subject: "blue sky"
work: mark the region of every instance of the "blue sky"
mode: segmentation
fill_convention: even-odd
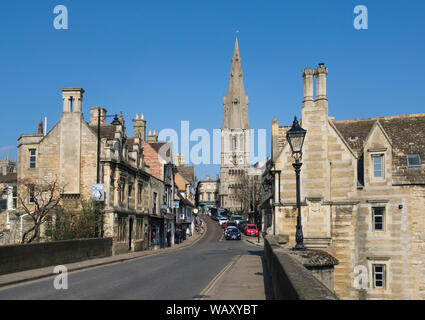
[[[306,1],[261,0],[227,1],[216,0],[178,1],[99,1],[62,0],[58,1],[2,1],[0,5],[0,88],[1,95],[0,104],[3,123],[1,127],[0,157],[15,156],[18,136],[25,133],[36,133],[38,122],[47,116],[49,129],[59,120],[61,109],[61,87],[83,87],[86,91],[83,104],[83,112],[88,120],[90,106],[101,105],[111,113],[123,111],[130,134],[132,130],[131,121],[136,113],[144,113],[150,129],[174,128],[179,133],[180,121],[189,119],[191,129],[204,128],[210,131],[221,126],[223,96],[226,92],[236,30],[240,30],[239,41],[247,93],[250,99],[249,111],[251,128],[270,130],[272,119],[277,116],[281,125],[291,124],[294,114],[300,115],[303,88],[301,69],[316,67],[319,62],[325,62],[329,70],[328,82],[329,114],[339,120],[425,112],[425,58],[425,2],[420,0],[402,1],[374,0],[364,1],[338,0]],[[369,29],[358,31],[353,28],[354,6],[366,5],[369,11]],[[56,30],[53,26],[55,5],[66,5],[69,16],[69,30]],[[218,166],[201,166],[196,169],[198,178],[218,173]],[[271,139],[268,134],[268,152]]]

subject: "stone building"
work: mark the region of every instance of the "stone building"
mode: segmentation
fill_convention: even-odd
[[[16,161],[10,161],[8,156],[5,160],[0,160],[0,244],[4,244],[15,243],[16,239],[10,240],[11,236],[10,232],[11,226],[11,221],[14,217],[13,213],[15,212],[17,205],[17,184]]]
[[[176,186],[179,193],[193,205],[195,205],[196,182],[196,178],[194,168],[194,166],[176,166],[175,182]]]
[[[303,150],[301,182],[302,221],[305,245],[309,248],[320,248],[330,253],[339,260],[339,265],[335,267],[335,291],[343,299],[425,299],[425,114],[344,121],[336,121],[328,115],[328,101],[326,91],[326,81],[328,70],[321,64],[318,69],[303,69],[304,87],[304,98],[302,104],[302,126],[307,132]],[[273,169],[280,172],[280,188],[275,187],[271,215],[266,217],[268,232],[289,236],[291,246],[295,245],[296,207],[296,183],[291,152],[285,136],[291,126],[280,126],[275,118],[272,127],[272,153]],[[274,173],[274,185],[279,187],[279,175]],[[313,86],[314,76],[316,80],[316,96],[314,97]]]
[[[90,201],[93,184],[103,184],[105,192],[103,206],[104,217],[103,232],[104,237],[112,237],[114,241],[114,252],[117,253],[147,249],[149,245],[149,216],[163,217],[159,209],[164,191],[164,181],[149,174],[149,168],[144,161],[143,144],[146,122],[137,116],[134,122],[134,137],[128,137],[123,116],[115,117],[111,124],[107,123],[107,110],[100,107],[91,107],[89,123],[85,121],[82,111],[82,105],[84,90],[80,88],[62,88],[63,108],[60,120],[47,134],[24,134],[18,140],[18,194],[23,194],[23,181],[31,181],[36,184],[40,181],[57,181],[63,190],[62,203],[66,208],[77,208],[80,201]],[[31,196],[25,200],[31,208]],[[100,143],[98,152],[98,137]]]
[[[236,40],[229,81],[228,91],[223,101],[224,109],[221,136],[221,161],[220,176],[221,180],[219,194],[220,206],[231,211],[236,211],[242,209],[241,200],[238,194],[235,190],[240,182],[239,175],[245,175],[249,166],[250,156],[250,129],[248,115],[248,96],[245,95],[241,58],[239,53],[238,40]]]
[[[214,180],[207,176],[205,180],[200,180],[197,185],[196,197],[196,201],[197,205],[200,209],[201,213],[207,214],[210,207],[214,208],[219,208],[219,195],[220,181],[219,176]]]
[[[174,244],[174,234],[176,218],[172,210],[173,202],[173,186],[175,185],[174,181],[173,166],[173,147],[171,142],[159,142],[155,131],[153,132],[150,130],[146,141],[143,141],[143,150],[145,162],[150,168],[150,173],[154,179],[163,183],[163,191],[153,195],[157,203],[157,207],[161,214],[160,216],[150,216],[149,220],[150,238],[150,243],[157,247],[164,247],[165,245],[166,235],[169,230],[172,235],[171,240],[171,244]]]

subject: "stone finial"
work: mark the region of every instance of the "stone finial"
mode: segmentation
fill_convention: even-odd
[[[138,120],[139,119],[139,115],[137,113],[135,119]]]
[[[149,130],[149,134],[151,137],[152,133],[152,130]]]
[[[141,114],[140,117],[143,121],[144,119],[144,114]]]

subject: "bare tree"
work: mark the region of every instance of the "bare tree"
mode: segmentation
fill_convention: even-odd
[[[22,233],[21,243],[31,243],[40,239],[40,233],[42,225],[51,219],[51,213],[54,212],[59,205],[64,191],[64,187],[61,187],[56,179],[52,181],[41,179],[34,180],[30,179],[25,179],[18,182],[20,189],[18,195],[18,202],[22,211],[26,212],[19,217],[27,216],[30,223],[30,227]]]
[[[236,196],[241,202],[241,210],[246,213],[250,212],[251,213],[257,212],[259,207],[261,203],[261,183],[257,176],[251,175],[244,171],[241,171],[237,176],[234,184],[233,185],[233,191]]]

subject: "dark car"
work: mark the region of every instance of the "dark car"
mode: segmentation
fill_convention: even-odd
[[[248,223],[248,221],[240,221],[238,225],[239,230],[242,232],[244,232],[245,228]]]
[[[227,222],[222,224],[224,230],[225,229],[229,227],[236,227],[237,229],[237,223],[233,221],[227,221]]]
[[[232,227],[234,226],[226,228],[225,232],[225,236],[226,240],[241,240],[241,234],[237,227]]]

